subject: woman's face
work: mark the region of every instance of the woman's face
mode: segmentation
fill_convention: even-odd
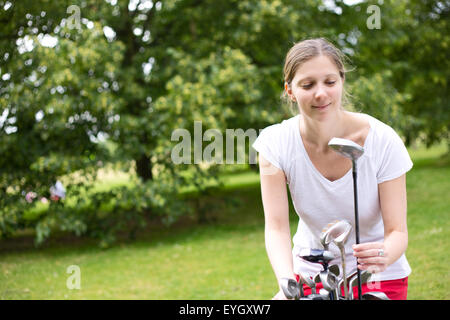
[[[312,118],[318,120],[324,119],[327,115],[334,113],[340,110],[343,87],[343,79],[340,77],[338,67],[326,56],[322,55],[311,59],[301,65],[298,69],[290,86],[285,85],[286,90],[291,99],[297,103],[301,114]]]

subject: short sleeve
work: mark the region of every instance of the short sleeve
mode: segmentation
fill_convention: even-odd
[[[386,133],[386,138],[382,149],[380,154],[381,158],[379,163],[380,163],[377,173],[377,180],[378,184],[387,181],[397,178],[407,172],[412,168],[413,164],[406,148],[403,142],[396,132],[392,128],[388,127],[389,129]]]
[[[281,158],[280,149],[279,133],[280,125],[276,124],[268,127],[262,130],[257,138],[254,142],[252,146],[256,151],[266,159],[273,165],[278,168],[282,170]]]

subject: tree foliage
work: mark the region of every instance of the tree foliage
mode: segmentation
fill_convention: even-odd
[[[381,5],[376,2],[380,11],[381,29],[368,29],[365,18],[371,14],[361,15],[367,7],[366,3],[349,7],[344,12],[355,24],[351,38],[345,38],[343,42],[356,43],[350,47],[355,53],[353,58],[358,70],[354,85],[358,87],[361,79],[364,87],[372,92],[372,94],[357,96],[359,100],[366,104],[362,109],[379,116],[385,121],[390,122],[405,136],[407,145],[419,138],[429,145],[443,140],[450,141],[449,132],[450,121],[448,103],[449,99],[448,80],[450,76],[450,61],[449,57],[450,33],[449,19],[450,11],[450,2],[433,0],[399,1],[384,0]],[[376,99],[367,99],[371,95]]]

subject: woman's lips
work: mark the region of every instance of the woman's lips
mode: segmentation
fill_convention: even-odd
[[[319,106],[312,106],[313,108],[320,109],[324,109],[330,105],[331,103],[328,104]]]

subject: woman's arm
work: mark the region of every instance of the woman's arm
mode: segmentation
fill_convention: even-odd
[[[391,264],[400,258],[402,254],[406,251],[408,242],[407,219],[407,205],[406,182],[406,175],[404,174],[398,178],[378,184],[379,190],[379,196],[384,226],[384,243],[367,243],[354,246],[354,255],[359,258],[358,261],[363,264],[360,268],[364,270],[368,269],[378,272],[382,272]],[[381,248],[384,252],[384,256],[377,256]]]
[[[286,178],[283,171],[277,168],[260,155],[259,160],[262,200],[264,209],[265,221],[265,241],[267,254],[279,284],[281,278],[285,277],[295,279],[293,268],[292,249],[289,222],[289,212],[288,199],[286,187]]]

